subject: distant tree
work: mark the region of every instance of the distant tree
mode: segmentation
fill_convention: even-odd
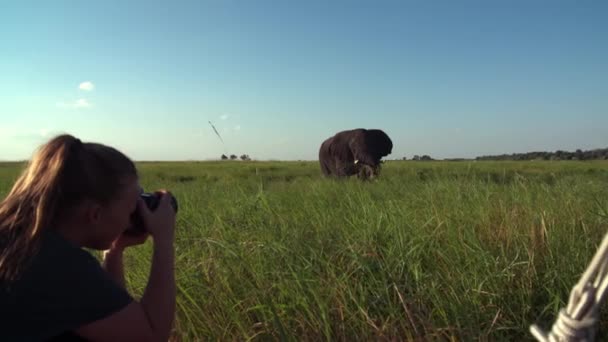
[[[423,155],[420,159],[420,160],[427,161],[434,160],[428,155]]]
[[[230,157],[231,160],[236,160],[237,158],[237,156],[233,154],[231,154]]]
[[[600,157],[602,157],[601,152],[598,150],[593,150],[591,151],[586,151],[584,154],[584,158],[587,160],[603,159]]]
[[[402,160],[407,160],[407,158],[408,157],[404,156],[403,155]]]
[[[224,154],[222,154],[221,158],[222,160],[226,160],[229,158]]]
[[[412,160],[417,161],[421,160],[420,159],[420,156],[416,155],[414,155],[412,159]]]
[[[244,154],[240,156],[240,159],[244,161],[250,160],[250,157],[246,154]]]

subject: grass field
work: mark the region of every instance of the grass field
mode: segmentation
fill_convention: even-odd
[[[570,290],[578,280],[608,229],[608,161],[580,162],[436,162],[388,161],[378,182],[369,183],[322,179],[318,164],[313,162],[227,162],[139,163],[144,189],[169,188],[180,202],[176,251],[178,294],[178,314],[175,333],[178,340],[288,340],[307,341],[330,340],[352,341],[369,340],[530,340],[529,324],[537,323],[549,330],[560,308],[566,304]],[[141,295],[149,272],[150,243],[127,251],[126,267],[129,289]],[[22,165],[0,163],[0,195],[4,197]],[[599,338],[608,339],[608,320],[602,319]]]

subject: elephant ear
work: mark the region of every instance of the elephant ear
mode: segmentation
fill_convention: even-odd
[[[368,148],[368,152],[374,156],[375,158],[379,159],[392,153],[393,144],[391,140],[386,133],[381,130],[377,129],[367,130],[365,137]]]

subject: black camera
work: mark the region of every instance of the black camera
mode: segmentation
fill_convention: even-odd
[[[137,210],[131,215],[131,226],[123,233],[131,235],[136,235],[145,233],[145,227],[142,219]],[[150,211],[154,211],[158,206],[160,201],[161,193],[149,193],[143,192],[139,195],[143,200]],[[176,213],[178,212],[178,204],[176,198],[170,194],[170,203]]]

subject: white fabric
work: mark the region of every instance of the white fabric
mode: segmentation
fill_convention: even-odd
[[[585,272],[575,287],[572,289],[567,307],[560,310],[558,317],[553,326],[551,331],[547,334],[535,324],[530,327],[530,331],[535,338],[541,342],[583,341],[588,342],[594,341],[599,317],[599,307],[604,301],[608,284],[608,234],[606,234],[599,248]],[[593,280],[591,278],[595,276]]]

